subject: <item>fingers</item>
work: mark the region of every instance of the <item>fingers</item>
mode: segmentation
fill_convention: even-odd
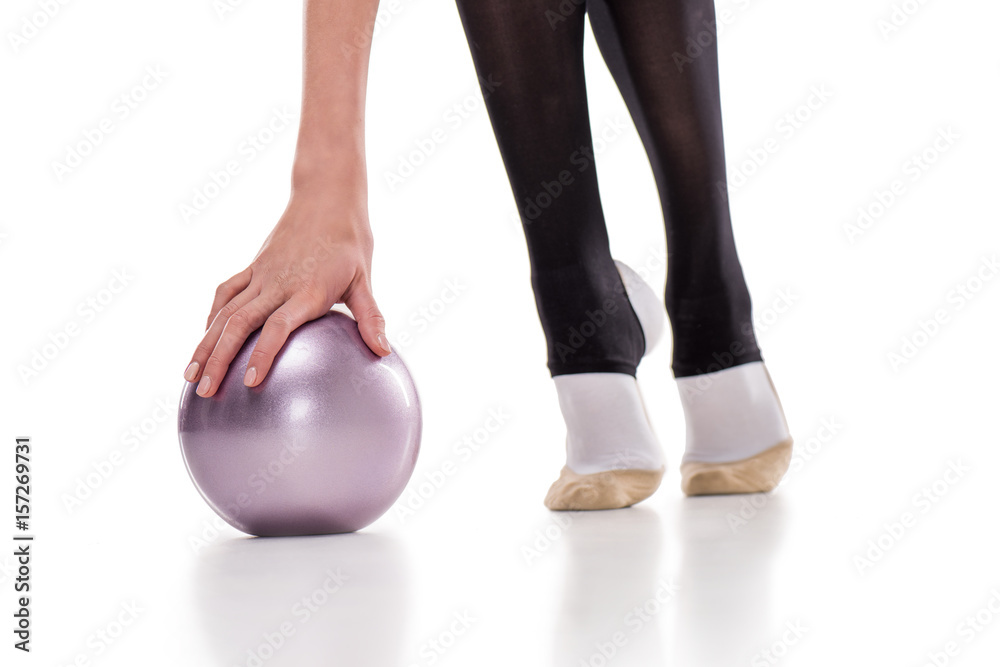
[[[229,318],[245,305],[254,299],[259,292],[255,290],[247,289],[237,295],[228,303],[221,308],[205,333],[184,373],[184,378],[190,382],[197,382],[202,376],[208,360],[214,351]]]
[[[206,323],[206,331],[210,328],[219,311],[237,295],[246,289],[250,284],[252,277],[252,269],[249,267],[243,271],[233,276],[218,286],[209,316]]]
[[[386,356],[392,352],[385,334],[385,321],[376,303],[366,282],[358,283],[356,288],[352,290],[345,300],[345,304],[349,309],[358,323],[360,333],[364,341],[373,352],[380,356]]]
[[[261,327],[281,302],[278,296],[261,294],[231,315],[226,322],[218,341],[206,364],[205,369],[196,391],[201,397],[209,397],[215,394],[231,363],[251,333]]]
[[[261,334],[252,351],[243,380],[247,387],[256,387],[267,377],[275,358],[292,332],[304,323],[319,317],[329,310],[330,303],[317,294],[340,292],[337,288],[311,290],[300,285],[298,291],[288,288],[268,289],[263,287],[260,280],[252,281],[252,270],[248,268],[221,284],[217,290],[207,330],[184,375],[189,382],[199,382],[196,391],[199,396],[208,397],[215,395],[233,360],[252,332],[263,326]],[[378,356],[386,356],[392,353],[385,332],[385,321],[372,295],[366,272],[357,269],[347,291],[343,295],[345,304],[358,323],[359,331],[366,345]],[[336,282],[340,281],[352,274],[346,272]]]
[[[268,317],[248,363],[244,381],[245,386],[253,387],[259,385],[267,375],[271,368],[274,359],[292,332],[304,323],[320,316],[327,310],[301,292],[290,299]]]

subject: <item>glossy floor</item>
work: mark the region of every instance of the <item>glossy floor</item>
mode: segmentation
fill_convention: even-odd
[[[503,424],[495,434],[477,431],[476,421],[449,446],[427,451],[407,491],[393,510],[368,529],[352,535],[251,539],[219,522],[190,486],[167,424],[159,446],[136,455],[129,469],[81,504],[57,535],[41,526],[37,548],[36,642],[51,664],[68,665],[81,656],[103,665],[538,665],[761,665],[924,664],[928,656],[956,650],[955,665],[987,665],[1000,650],[1000,552],[992,510],[1000,501],[995,475],[1000,457],[956,433],[957,447],[926,451],[922,459],[903,455],[921,443],[875,447],[892,441],[892,427],[842,415],[823,416],[797,433],[797,454],[787,479],[773,494],[684,498],[674,464],[658,494],[633,508],[615,511],[552,513],[540,501],[559,464],[558,445],[538,441],[558,437],[559,421],[530,413],[532,403],[548,408],[548,385],[538,381],[521,400],[491,408]]]

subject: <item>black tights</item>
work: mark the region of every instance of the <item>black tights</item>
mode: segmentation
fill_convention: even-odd
[[[493,127],[521,218],[530,257],[532,287],[548,347],[548,365],[551,375],[590,372],[618,372],[633,375],[645,348],[643,334],[611,256],[594,163],[583,63],[585,13],[589,13],[597,43],[623,97],[642,140],[654,174],[665,222],[668,257],[665,303],[673,334],[672,369],[676,377],[692,376],[762,359],[752,328],[750,299],[735,247],[727,198],[717,52],[714,40],[715,8],[712,0],[456,0]]]

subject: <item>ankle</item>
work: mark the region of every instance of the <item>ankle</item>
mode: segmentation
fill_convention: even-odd
[[[655,469],[664,465],[663,452],[649,421],[644,402],[635,378],[629,375],[614,373],[586,373],[556,376],[554,380],[567,430],[566,446],[567,464],[574,472],[581,474],[620,469]]]
[[[677,383],[686,420],[686,446],[682,464],[693,461],[711,463],[733,461],[751,457],[789,438],[788,426],[771,379],[763,362],[751,362],[713,373],[679,378]]]

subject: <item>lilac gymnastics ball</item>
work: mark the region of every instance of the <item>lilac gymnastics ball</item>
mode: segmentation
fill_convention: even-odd
[[[195,394],[196,384],[187,382],[179,402],[178,427],[181,450],[188,472],[201,495],[218,515],[237,529],[256,536],[308,535],[353,532],[370,524],[383,515],[398,498],[412,475],[418,455],[422,426],[421,406],[413,379],[398,352],[380,358],[363,343],[356,321],[341,312],[332,311],[296,329],[285,342],[265,380],[255,388],[244,387],[243,379],[251,353],[260,335],[260,329],[250,336],[233,361],[216,394],[208,399]]]

